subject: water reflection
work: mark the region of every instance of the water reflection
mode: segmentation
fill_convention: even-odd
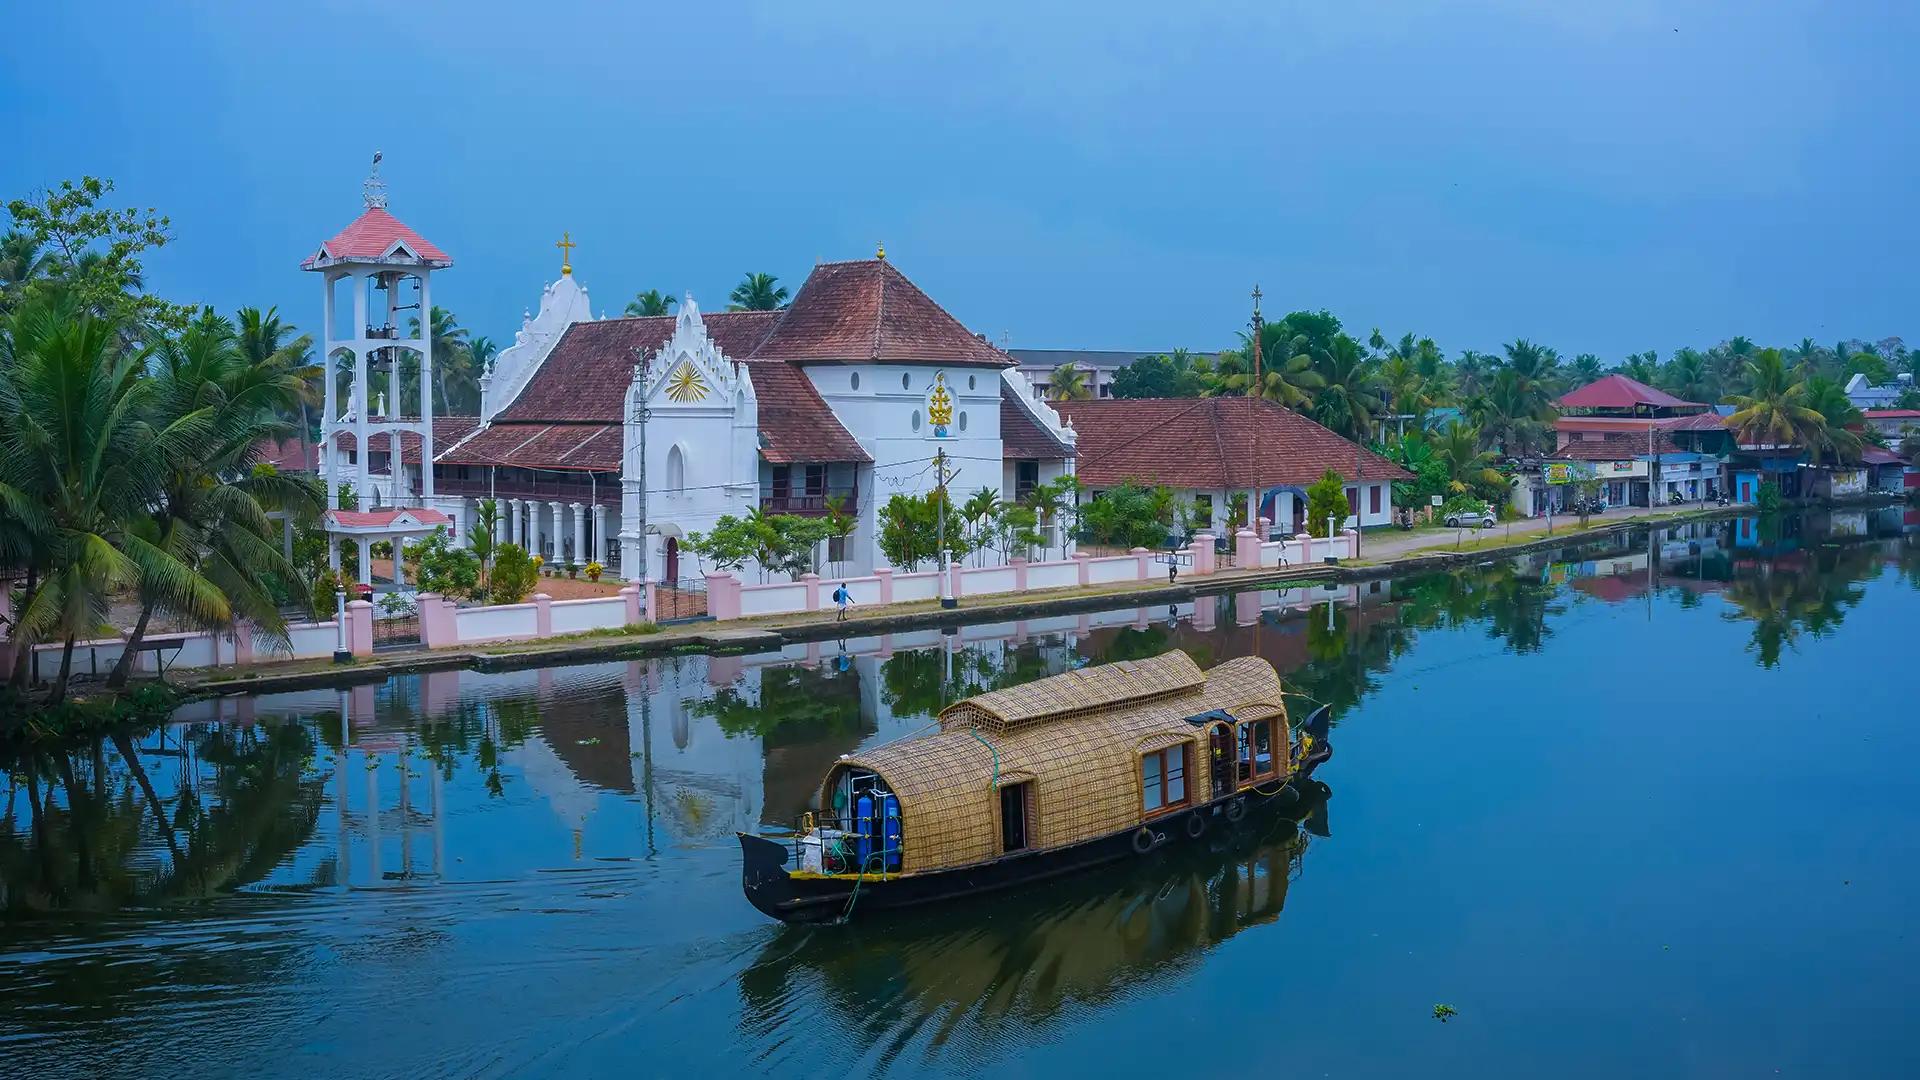
[[[1672,526],[1444,574],[1200,597],[1198,601],[805,644],[756,656],[688,656],[510,672],[433,672],[366,686],[196,703],[163,731],[10,760],[0,828],[0,1028],[22,1065],[83,1072],[127,1021],[191,1020],[278,992],[292,1002],[260,1031],[299,1021],[333,1033],[320,1058],[343,1052],[338,1009],[377,1025],[395,999],[419,993],[412,967],[370,968],[368,953],[394,949],[465,975],[465,1002],[514,1034],[474,1031],[473,1046],[511,1045],[510,1062],[598,1033],[574,1027],[596,972],[598,996],[662,1018],[654,1037],[684,1023],[707,1039],[736,1039],[759,1068],[901,1061],[906,1047],[969,1046],[985,1056],[1137,994],[1152,994],[1221,947],[1251,948],[1240,929],[1279,917],[1301,848],[1290,831],[1243,851],[1113,873],[867,929],[792,931],[766,924],[740,898],[734,831],[792,822],[838,755],[918,731],[951,700],[1093,663],[1183,649],[1204,666],[1241,654],[1267,657],[1296,692],[1336,705],[1336,723],[1359,725],[1329,776],[1357,812],[1326,852],[1366,851],[1381,867],[1349,903],[1446,877],[1445,864],[1417,864],[1421,844],[1379,847],[1389,822],[1502,816],[1479,840],[1497,846],[1515,814],[1554,820],[1576,794],[1622,783],[1613,742],[1584,746],[1547,791],[1530,790],[1538,755],[1428,806],[1402,802],[1455,746],[1443,739],[1400,761],[1409,718],[1458,718],[1523,687],[1661,642],[1721,690],[1794,665],[1844,626],[1909,617],[1920,572],[1911,511]],[[1799,678],[1767,684],[1780,710],[1798,715],[1831,691]],[[523,968],[557,973],[546,1013],[526,1008]],[[1707,703],[1667,741],[1690,767],[1677,791],[1704,775],[1686,740]],[[1579,844],[1524,855],[1571,880]],[[1502,741],[1524,743],[1539,710],[1514,708]],[[1319,855],[1295,902],[1331,886]],[[245,1024],[221,1037],[240,1050],[257,1049]],[[1452,881],[1479,904],[1513,903]],[[1745,760],[1740,790],[1770,762]],[[389,1045],[428,1047],[412,1029]],[[339,964],[371,984],[328,978]]]
[[[1300,875],[1310,836],[1327,836],[1327,786],[1314,783],[1299,818],[1277,817],[1238,839],[1177,850],[1164,859],[977,901],[949,910],[896,914],[860,931],[782,926],[740,977],[742,1033],[750,1043],[775,1048],[761,1066],[784,1070],[789,1064],[778,1056],[790,1032],[815,1026],[837,1033],[838,1046],[808,1048],[809,1068],[868,1069],[915,1063],[899,1059],[908,1046],[920,1045],[971,1057],[999,1045],[1020,1046],[1071,1018],[1070,1006],[1097,1006],[1183,980],[1192,972],[1196,955],[1281,916],[1291,884]]]

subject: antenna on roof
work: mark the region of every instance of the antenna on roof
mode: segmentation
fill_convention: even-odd
[[[377,148],[373,155],[369,175],[363,183],[363,205],[369,209],[386,207],[387,201],[386,185],[379,175],[379,168],[383,155]]]

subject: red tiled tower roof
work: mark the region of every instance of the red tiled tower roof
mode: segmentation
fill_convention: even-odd
[[[450,256],[400,221],[383,207],[369,207],[348,226],[323,244],[318,251],[303,261],[302,268],[310,270],[340,262],[384,260],[392,253],[396,262],[405,258],[435,268],[443,268],[453,265]],[[405,252],[404,258],[396,250],[396,245]]]
[[[1070,450],[1052,434],[1036,423],[1016,396],[1016,392],[1001,380],[1000,433],[1003,449],[1003,460],[1063,458],[1070,455]]]
[[[1565,408],[1627,409],[1638,407],[1665,408],[1702,407],[1701,403],[1689,402],[1618,373],[1605,376],[1559,398],[1558,405]]]
[[[1404,480],[1412,475],[1389,460],[1362,448],[1298,413],[1263,400],[1235,396],[1197,399],[1110,399],[1052,402],[1051,406],[1071,421],[1078,434],[1076,472],[1084,486],[1103,487],[1130,481],[1204,491],[1233,490],[1281,485],[1305,486],[1319,479],[1329,468],[1350,482],[1358,459],[1366,480]]]

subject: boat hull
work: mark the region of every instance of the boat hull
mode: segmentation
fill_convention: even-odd
[[[749,901],[764,914],[787,923],[835,923],[897,909],[957,900],[1048,880],[1127,860],[1147,859],[1178,847],[1211,843],[1281,813],[1309,813],[1327,798],[1326,786],[1300,775],[1270,794],[1248,790],[1155,818],[1145,824],[1065,847],[1021,853],[970,866],[884,878],[794,876],[787,871],[790,846],[749,834],[738,834],[743,850],[743,888]]]

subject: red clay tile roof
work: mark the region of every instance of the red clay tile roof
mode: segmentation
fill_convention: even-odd
[[[902,361],[997,367],[1016,367],[1014,359],[966,329],[889,262],[879,259],[817,265],[753,358],[809,362]]]
[[[1108,399],[1050,403],[1077,429],[1077,472],[1083,484],[1099,487],[1130,481],[1209,491],[1288,485],[1307,486],[1329,469],[1351,481],[1356,461],[1356,445],[1300,414],[1265,401],[1240,396],[1196,399]],[[1358,450],[1364,479],[1410,479],[1412,475],[1379,454]]]
[[[831,410],[812,383],[797,366],[783,362],[755,360],[745,365],[758,400],[760,448],[763,459],[776,464],[812,462],[869,462],[873,460]]]
[[[317,472],[320,444],[316,440],[304,446],[300,437],[296,435],[280,440],[270,439],[262,440],[257,447],[262,462],[273,465],[281,473]]]
[[[622,422],[625,396],[635,361],[634,349],[655,352],[671,338],[675,324],[674,315],[582,321],[569,326],[520,395],[495,417],[496,422]],[[701,313],[708,334],[720,351],[730,359],[745,359],[764,338],[781,313],[754,311]]]
[[[1611,374],[1564,395],[1557,403],[1563,408],[1606,408],[1623,409],[1637,407],[1696,407],[1701,403],[1689,402],[1620,374]]]
[[[1036,423],[1016,396],[1015,391],[1001,380],[1000,433],[1003,446],[1003,459],[1058,459],[1068,456],[1067,447]]]
[[[434,424],[436,459],[440,452],[456,443],[474,430],[478,424],[477,417],[435,417]],[[418,462],[421,443],[419,435],[411,431],[402,431],[400,441],[408,461]],[[391,437],[388,433],[377,432],[369,437],[370,448],[375,452],[389,452]],[[353,450],[357,444],[357,436],[350,430],[339,433],[335,438],[335,445],[344,450]]]
[[[1862,415],[1869,419],[1920,419],[1920,410],[1909,409],[1886,408],[1888,409],[1864,409]]]
[[[1553,459],[1588,461],[1621,461],[1645,457],[1654,452],[1665,453],[1682,452],[1682,449],[1665,429],[1654,431],[1650,450],[1648,433],[1605,432],[1599,439],[1574,439],[1551,455]]]
[[[338,234],[326,242],[302,263],[303,269],[311,269],[324,259],[334,261],[382,259],[398,243],[420,261],[437,268],[451,266],[453,261],[447,254],[407,226],[382,207],[370,207]]]
[[[1862,462],[1871,465],[1881,465],[1906,464],[1906,460],[1896,453],[1880,447],[1870,445],[1862,448]]]
[[[435,454],[437,464],[493,465],[556,470],[619,472],[622,466],[623,430],[620,424],[582,423],[497,423]]]

